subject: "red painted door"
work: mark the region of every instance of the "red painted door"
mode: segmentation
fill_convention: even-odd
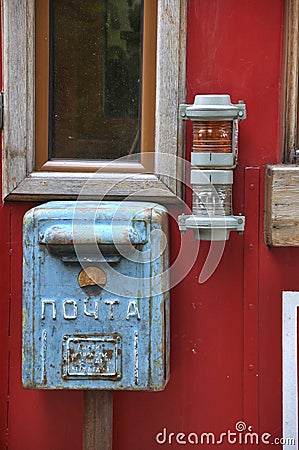
[[[263,239],[264,177],[265,164],[281,162],[281,131],[284,13],[285,1],[278,0],[188,0],[187,58],[187,101],[192,103],[195,93],[229,93],[235,103],[239,99],[246,101],[248,117],[240,126],[239,161],[234,184],[234,214],[243,213],[246,217],[246,230],[243,236],[232,233],[218,268],[210,279],[203,284],[198,284],[198,277],[208,252],[209,243],[201,243],[199,256],[187,276],[171,291],[171,379],[165,391],[160,393],[119,392],[114,395],[114,450],[168,448],[193,447],[198,439],[206,449],[208,433],[214,433],[215,439],[224,448],[233,445],[242,449],[242,426],[257,433],[268,432],[273,439],[282,435],[281,388],[281,302],[282,290],[298,290],[297,274],[298,270],[299,250],[295,248],[267,248]],[[1,287],[0,320],[1,363],[0,448],[12,450],[68,450],[81,449],[83,406],[83,396],[81,392],[24,391],[21,385],[21,247],[22,216],[32,204],[6,202],[0,210]],[[170,243],[174,259],[181,240],[176,223],[172,221]],[[187,158],[190,158],[191,130],[187,125]],[[193,239],[190,235],[185,243],[192,253]]]

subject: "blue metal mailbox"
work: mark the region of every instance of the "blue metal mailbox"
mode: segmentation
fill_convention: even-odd
[[[77,202],[50,202],[32,209],[24,216],[23,308],[23,387],[34,389],[96,389],[163,390],[169,378],[169,317],[167,223],[167,213],[163,207],[154,203],[81,201]]]

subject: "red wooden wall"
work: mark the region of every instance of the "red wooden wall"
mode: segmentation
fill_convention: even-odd
[[[298,275],[299,248],[270,249],[265,246],[263,238],[264,169],[266,164],[281,161],[281,128],[284,16],[285,1],[279,0],[188,0],[187,79],[188,102],[192,102],[195,93],[230,93],[233,101],[245,100],[249,116],[240,126],[240,161],[236,173],[234,188],[234,212],[246,214],[246,231],[243,236],[234,234],[228,242],[220,264],[213,276],[204,284],[198,284],[198,277],[208,250],[208,243],[201,244],[199,257],[187,276],[171,293],[171,381],[163,393],[141,393],[123,392],[114,394],[114,450],[140,449],[147,450],[161,447],[155,436],[166,427],[168,433],[194,433],[235,431],[235,423],[243,421],[255,431],[268,432],[274,437],[281,437],[281,290],[299,290]],[[0,210],[1,229],[0,240],[1,271],[0,334],[1,353],[0,376],[0,448],[12,450],[80,450],[81,446],[83,396],[81,392],[61,392],[23,391],[21,384],[21,227],[23,213],[32,205],[24,203],[6,203]],[[171,228],[171,248],[174,256],[180,244],[180,236],[174,222]],[[181,448],[173,436],[163,447]],[[190,154],[191,129],[187,126],[187,153]],[[185,243],[191,250],[193,245],[192,237],[188,237]],[[225,440],[222,448],[231,447]],[[6,415],[7,400],[10,407]],[[190,442],[185,448],[194,447]]]

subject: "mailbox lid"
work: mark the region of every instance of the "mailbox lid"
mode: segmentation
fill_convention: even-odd
[[[141,202],[125,201],[121,202],[113,201],[52,201],[36,206],[27,212],[24,217],[25,224],[27,220],[32,221],[32,216],[39,220],[40,218],[45,219],[57,219],[72,220],[77,218],[90,220],[103,220],[107,222],[114,220],[126,221],[135,218],[151,219],[167,212],[166,208],[156,203],[148,202]]]

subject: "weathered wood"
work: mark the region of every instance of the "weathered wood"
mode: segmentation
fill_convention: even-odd
[[[75,198],[79,195],[83,185],[90,184],[90,173],[78,172],[79,177],[73,177],[67,172],[61,172],[62,176],[56,178],[48,171],[43,175],[39,172],[34,172],[35,161],[34,148],[35,109],[34,104],[35,79],[34,74],[34,48],[35,0],[3,0],[4,51],[4,102],[5,106],[3,140],[3,198],[11,200],[41,200],[53,198]],[[132,181],[130,189],[128,182],[125,189],[123,182],[119,183],[119,191],[114,177],[107,177],[102,187],[102,179],[93,179],[99,183],[91,183],[90,195],[94,197],[111,187],[111,198],[121,197],[125,195],[134,194],[134,198],[153,198],[160,201],[173,201],[173,194],[181,196],[183,191],[182,185],[183,173],[183,160],[177,160],[176,156],[183,156],[184,149],[183,140],[183,125],[178,119],[178,107],[180,102],[185,100],[185,48],[186,26],[186,0],[158,0],[157,73],[155,127],[155,165],[154,174],[138,180],[131,173]],[[154,181],[156,192],[152,195],[144,189]],[[164,154],[172,156],[164,159]]]
[[[33,112],[34,104],[34,10],[35,0],[6,0],[2,1],[3,13],[3,75],[4,109],[3,150],[3,199],[33,170],[34,148],[34,116]]]
[[[299,166],[276,165],[278,166],[268,166],[266,173],[265,219],[265,240],[268,245],[277,246],[299,246]]]
[[[84,391],[84,420],[83,443],[83,450],[112,450],[113,411],[113,391]]]
[[[57,199],[77,199],[82,200],[90,198],[100,200],[104,197],[111,200],[118,198],[138,199],[159,201],[163,203],[177,201],[176,196],[169,190],[167,186],[154,175],[149,174],[115,173],[97,173],[93,174],[83,173],[51,172],[33,172],[18,186],[14,190],[9,198],[12,200]]]
[[[183,162],[181,159],[184,155],[184,143],[183,122],[178,120],[178,110],[179,104],[185,100],[186,32],[186,0],[159,0],[158,5],[157,56],[156,114],[155,149],[156,156],[155,161],[155,169],[158,174],[160,179],[178,196],[182,196],[183,188]],[[165,158],[164,154],[172,156]]]
[[[298,86],[299,64],[298,58],[299,42],[299,0],[287,0],[286,5],[286,34],[285,39],[286,47],[285,70],[285,106],[284,129],[284,161],[287,163],[292,163],[296,160],[296,156],[295,152],[298,147]]]
[[[299,246],[299,167],[295,166],[279,165],[277,166],[268,166],[266,174],[265,221],[265,240],[268,245],[277,246]],[[296,151],[298,148],[298,87],[299,65],[298,55],[299,53],[299,0],[286,0],[286,27],[285,44],[286,48],[285,67],[284,126],[283,134],[284,142],[284,162],[291,163],[297,162]]]

